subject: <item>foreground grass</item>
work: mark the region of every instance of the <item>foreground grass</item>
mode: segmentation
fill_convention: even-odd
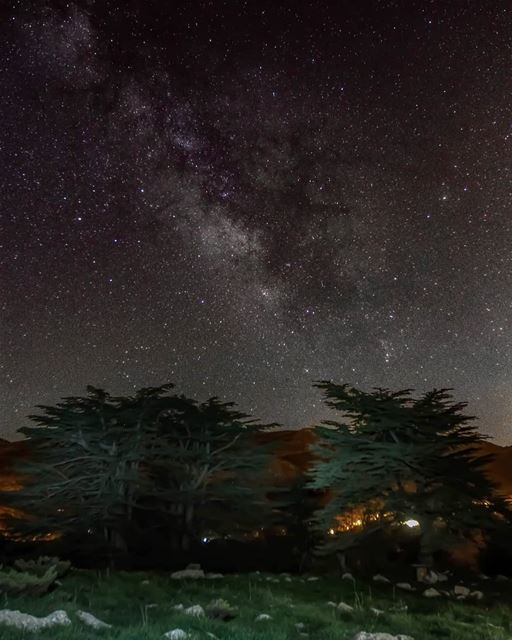
[[[512,640],[511,588],[491,580],[472,586],[485,592],[485,599],[474,603],[460,602],[446,598],[432,600],[397,590],[393,586],[344,581],[334,578],[322,578],[316,581],[308,581],[304,578],[257,574],[230,576],[216,580],[173,580],[167,575],[157,573],[72,571],[55,591],[40,598],[4,597],[0,608],[16,609],[35,615],[45,615],[57,609],[64,609],[73,621],[72,627],[50,629],[35,634],[0,626],[0,639],[5,640],[48,640],[89,640],[93,638],[125,640],[155,640],[171,629],[181,628],[197,640],[207,640],[214,636],[220,640],[298,640],[307,634],[313,640],[349,640],[360,630],[410,635],[416,640],[431,640],[442,638],[453,640]],[[206,606],[211,599],[223,598],[238,609],[238,616],[230,622],[194,618],[173,609],[176,604]],[[77,609],[85,610],[113,625],[113,630],[98,632],[86,627],[75,618]],[[327,601],[344,602],[355,607],[353,612],[344,615],[327,605]],[[262,613],[270,614],[271,620],[255,622],[255,617]],[[385,611],[380,615],[370,612],[371,607]],[[300,631],[296,626],[300,623],[304,626]]]

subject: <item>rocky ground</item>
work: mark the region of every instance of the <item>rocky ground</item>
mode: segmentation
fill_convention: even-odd
[[[431,574],[422,582],[391,581],[385,576],[375,576],[366,582],[345,574],[344,579],[255,573],[236,576],[203,573],[199,567],[176,574],[117,572],[71,571],[54,591],[40,598],[4,597],[0,617],[0,638],[7,640],[47,640],[90,640],[94,638],[126,640],[153,640],[164,638],[171,640],[253,640],[297,640],[309,638],[313,640],[430,640],[441,638],[456,640],[512,640],[512,582],[502,577],[473,576],[462,580],[450,575]]]

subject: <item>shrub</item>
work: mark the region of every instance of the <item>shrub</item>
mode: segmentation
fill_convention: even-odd
[[[19,571],[33,574],[37,576],[43,576],[50,567],[55,569],[57,578],[61,577],[70,569],[71,563],[68,561],[63,561],[56,557],[41,556],[36,560],[27,560],[19,559],[14,562],[14,565]]]
[[[38,575],[31,573],[19,571],[11,569],[7,571],[0,571],[0,593],[11,595],[19,595],[40,596],[47,592],[57,578],[57,569],[53,566],[49,566],[43,575]]]

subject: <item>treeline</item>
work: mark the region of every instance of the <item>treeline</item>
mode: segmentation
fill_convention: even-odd
[[[415,398],[409,390],[394,392],[380,388],[367,393],[348,386],[320,381],[317,385],[327,405],[341,417],[316,427],[311,463],[301,476],[286,484],[273,471],[278,441],[264,436],[269,427],[238,411],[234,405],[214,398],[202,403],[175,392],[172,384],[142,389],[132,396],[114,396],[90,386],[85,397],[67,397],[54,406],[40,406],[41,413],[31,416],[32,424],[19,430],[28,440],[30,456],[15,463],[23,489],[1,494],[0,502],[9,508],[6,537],[21,544],[56,544],[63,555],[78,550],[104,563],[158,555],[164,565],[194,557],[216,541],[243,541],[250,546],[277,537],[285,538],[299,569],[314,556],[336,557],[343,571],[353,550],[364,546],[377,536],[393,539],[395,545],[413,538],[418,547],[417,561],[431,566],[437,553],[460,541],[478,537],[481,542],[509,536],[512,513],[483,470],[490,460],[479,452],[483,437],[477,431],[472,417],[464,414],[465,404],[454,402],[447,390],[434,390]]]

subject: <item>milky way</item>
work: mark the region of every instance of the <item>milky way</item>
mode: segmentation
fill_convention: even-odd
[[[512,441],[512,206],[511,161],[512,127],[512,10],[508,3],[442,2],[152,2],[14,2],[2,12],[0,48],[1,169],[1,433],[11,438],[35,405],[84,391],[85,384],[102,385],[116,394],[172,380],[181,391],[202,399],[216,394],[263,420],[294,427],[313,424],[326,414],[312,381],[329,378],[364,387],[451,387],[479,418],[481,429],[505,443]]]

